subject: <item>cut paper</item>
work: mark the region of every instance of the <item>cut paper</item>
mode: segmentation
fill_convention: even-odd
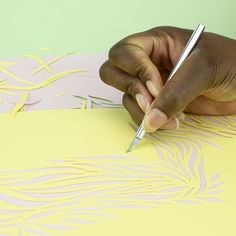
[[[12,119],[15,118],[15,117],[17,113],[18,112],[22,111],[24,106],[25,105],[29,95],[28,92],[24,92],[26,93],[23,93],[19,100],[19,102],[15,105],[10,113],[10,116]]]
[[[86,109],[86,104],[87,104],[86,100],[83,100],[82,104],[81,105],[80,109]]]
[[[35,55],[29,54],[25,54],[27,55],[23,55],[23,57],[27,57],[32,59],[39,63],[43,68],[51,74],[55,73],[47,66],[49,65],[45,63],[44,60],[43,60],[39,57]]]
[[[122,104],[116,103],[110,100],[106,99],[102,97],[97,97],[89,95],[88,94],[88,98],[77,95],[75,95],[73,96],[79,99],[81,106],[76,108],[82,109],[81,108],[86,102],[86,107],[89,108],[122,108],[123,106]]]
[[[71,52],[70,52],[57,57],[53,59],[46,63],[45,62],[41,63],[42,65],[34,70],[31,74],[32,76],[44,69],[49,68],[48,66],[54,63],[67,56],[71,55],[75,53],[75,51]]]
[[[40,107],[43,100],[47,105],[49,100],[47,98],[49,95],[51,96],[52,104],[60,105],[65,99],[61,99],[57,101],[53,101],[52,93],[45,94],[45,92],[31,92],[34,90],[42,90],[46,87],[48,87],[58,80],[64,77],[73,77],[73,75],[79,72],[85,72],[85,70],[77,69],[78,68],[73,69],[61,70],[61,67],[55,69],[55,72],[48,66],[54,63],[60,63],[61,59],[71,55],[75,52],[70,52],[63,55],[55,57],[52,60],[48,59],[46,60],[39,57],[37,55],[27,54],[24,57],[27,62],[28,63],[24,65],[20,62],[24,59],[21,59],[19,63],[13,62],[0,62],[0,71],[5,78],[0,79],[0,92],[6,99],[6,101],[15,101],[15,98],[12,98],[12,96],[21,96],[24,91],[28,91],[29,95],[39,98],[38,101],[27,105],[26,110],[32,109],[32,107]],[[38,83],[32,82],[34,78],[30,77],[29,78],[29,74],[35,74],[42,71],[43,76],[37,77]],[[1,108],[2,111],[7,109],[10,113],[14,108],[9,104]],[[41,66],[37,67],[32,73],[32,67],[29,65],[36,61]],[[63,86],[64,94],[59,94],[55,97],[63,97],[63,95],[70,93]],[[45,71],[51,73],[52,75],[46,78],[44,77],[49,75],[44,73]],[[11,72],[4,67],[8,67],[11,66]],[[30,86],[24,86],[19,83],[24,83]],[[22,74],[22,69],[26,71]],[[66,97],[66,100],[68,97],[72,97],[72,95]],[[35,67],[34,63],[32,66]],[[45,100],[45,95],[47,96]],[[48,90],[45,91],[50,91],[50,89]],[[11,103],[14,104],[15,102]],[[33,95],[36,94],[36,96]]]
[[[216,117],[189,115],[182,121],[178,130],[161,130],[155,133],[146,135],[144,140],[130,154],[126,153],[127,148],[134,136],[137,126],[133,124],[127,112],[121,108],[122,93],[102,83],[98,77],[99,66],[107,59],[105,55],[72,55],[68,53],[61,56],[41,59],[36,56],[29,58],[20,58],[18,63],[10,62],[0,62],[0,66],[6,70],[1,71],[0,88],[1,97],[4,102],[0,107],[1,111],[10,112],[10,119],[8,114],[0,114],[0,129],[2,135],[0,153],[0,235],[95,235],[112,236],[129,234],[139,236],[146,234],[167,236],[174,235],[198,235],[220,236],[225,235],[226,229],[228,233],[236,234],[234,227],[236,205],[235,174],[235,162],[234,153],[236,138],[236,116]],[[27,112],[31,110],[63,109],[76,108],[79,109]],[[80,73],[78,66],[87,70]],[[48,76],[48,68],[52,71],[52,75]],[[35,67],[35,60],[41,65]],[[10,71],[5,69],[10,66]]]
[[[17,96],[21,95],[20,94],[13,92],[7,91],[0,89],[0,93],[10,95]]]
[[[0,92],[5,101],[16,101],[16,96],[21,96],[24,91],[28,91],[31,98],[41,99],[40,102],[27,106],[27,111],[35,110],[56,109],[72,109],[76,108],[80,109],[83,102],[83,100],[76,98],[74,94],[86,98],[86,108],[117,108],[124,107],[121,105],[122,93],[119,91],[106,85],[99,79],[98,72],[100,66],[105,59],[104,55],[75,55],[74,52],[68,52],[63,55],[48,57],[40,57],[44,62],[54,73],[53,75],[49,75],[47,70],[41,65],[38,66],[34,59],[25,57],[19,58],[17,65],[13,59],[12,63],[4,60],[2,65],[8,66],[10,73],[28,82],[36,83],[32,86],[23,84],[6,73],[0,72]],[[9,112],[13,109],[13,105],[10,103],[4,103],[5,105],[0,107],[0,112]],[[48,79],[57,75],[63,75],[63,79],[59,79],[49,84],[44,84]],[[80,68],[77,67],[84,68],[83,73],[74,73],[66,74],[63,72],[76,71]],[[66,96],[56,96],[57,94],[61,94],[62,91],[66,93]],[[36,73],[32,75],[35,71]]]
[[[0,83],[4,83],[5,80],[6,82],[6,79],[2,78],[1,80],[0,78]]]
[[[13,66],[19,63],[20,62],[6,62],[0,61],[0,67],[6,67]]]
[[[95,97],[95,96],[88,95],[88,97],[95,100],[99,100],[104,102],[113,103],[113,101],[103,98],[99,97]]]
[[[36,84],[33,85],[28,87],[18,86],[11,86],[5,85],[7,86],[1,86],[0,89],[15,90],[20,90],[24,91],[31,90],[39,89],[43,87],[47,86],[59,79],[68,75],[80,72],[82,72],[85,70],[72,70],[70,71],[66,71],[56,74],[48,78],[44,81],[40,83]]]
[[[0,71],[4,73],[10,77],[20,82],[30,85],[34,85],[36,83],[30,82],[32,81],[25,80],[15,75],[9,71],[4,68],[5,67],[0,66]]]
[[[132,122],[127,112],[123,109],[79,109],[70,110],[23,112],[18,113],[14,120],[10,122],[7,114],[0,114],[0,127],[3,137],[1,141],[0,160],[0,235],[18,235],[19,231],[23,235],[95,235],[126,235],[129,231],[133,235],[143,236],[144,233],[166,236],[173,235],[198,235],[221,236],[225,231],[235,233],[234,224],[234,218],[236,207],[236,177],[235,166],[236,162],[234,153],[236,138],[236,116],[218,117],[211,117],[187,115],[179,130],[161,130],[153,134],[148,134],[135,150],[127,154],[126,150],[135,133],[136,127]],[[231,134],[227,133],[231,127]],[[98,98],[91,99],[102,100]]]

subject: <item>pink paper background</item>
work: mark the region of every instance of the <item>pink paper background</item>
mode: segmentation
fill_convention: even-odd
[[[121,104],[122,97],[122,93],[114,88],[103,83],[99,77],[99,69],[101,65],[107,58],[104,54],[97,54],[93,55],[72,55],[66,56],[58,61],[57,61],[48,66],[55,73],[64,72],[62,71],[71,70],[83,69],[87,71],[66,76],[54,82],[49,86],[39,89],[30,91],[28,102],[30,103],[38,102],[32,105],[25,105],[25,110],[31,111],[35,110],[58,109],[63,109],[80,108],[82,100],[73,96],[76,95],[88,98],[88,95],[105,98],[113,101],[114,103]],[[7,70],[20,77],[26,80],[32,81],[37,83],[43,81],[52,75],[44,69],[31,77],[31,73],[41,65],[33,59],[23,57],[15,60],[6,60],[9,61],[18,62],[18,64],[12,66],[6,67]],[[8,112],[13,108],[14,104],[18,102],[20,96],[7,95],[0,93],[0,97],[3,101],[0,105],[0,112]],[[11,78],[2,72],[0,72],[0,78],[6,78],[9,85],[28,86]],[[52,58],[42,58],[46,63],[54,58]],[[66,93],[62,96],[56,96],[60,93]],[[24,91],[13,91],[22,94]],[[88,101],[88,107],[89,105],[89,99]]]

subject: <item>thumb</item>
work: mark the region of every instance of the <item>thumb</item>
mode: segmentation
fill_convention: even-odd
[[[209,82],[209,78],[206,64],[199,60],[195,60],[194,57],[190,55],[189,57],[181,67],[172,78],[172,79],[165,84],[163,88],[153,102],[146,113],[144,119],[144,129],[149,132],[153,132],[158,129],[185,109],[186,106],[205,91],[207,89]]]

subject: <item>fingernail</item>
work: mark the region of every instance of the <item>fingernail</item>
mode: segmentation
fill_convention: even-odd
[[[163,112],[156,108],[153,109],[145,115],[144,120],[144,127],[145,131],[152,132],[153,132],[158,129],[166,123],[168,119],[166,115]]]
[[[173,119],[167,123],[162,127],[160,128],[162,129],[166,129],[171,130],[180,128],[179,127],[179,123],[180,125],[179,120],[178,118],[175,118]]]
[[[139,93],[135,95],[136,100],[139,106],[145,114],[145,112],[146,112],[150,104],[146,98],[141,94]]]
[[[180,125],[179,119],[177,118],[175,118],[176,124],[176,125],[175,129],[179,129]]]
[[[157,96],[159,92],[154,85],[152,81],[148,80],[146,83],[146,85],[150,93],[155,97],[157,97]]]
[[[185,118],[185,116],[183,112],[181,112],[181,113],[177,115],[178,119],[180,120],[184,120]]]

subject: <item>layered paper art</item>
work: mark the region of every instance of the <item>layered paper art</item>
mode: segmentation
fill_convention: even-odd
[[[17,63],[13,60],[1,63],[1,110],[6,112],[0,115],[1,144],[0,153],[0,235],[104,235],[160,235],[164,236],[175,235],[213,235],[235,235],[236,186],[235,155],[236,133],[236,116],[215,117],[188,115],[177,130],[161,130],[152,134],[147,134],[141,144],[130,153],[126,153],[127,148],[135,134],[136,126],[121,105],[121,93],[99,82],[97,71],[105,57],[96,55],[92,56],[72,55],[42,59],[33,55],[28,55]]]

